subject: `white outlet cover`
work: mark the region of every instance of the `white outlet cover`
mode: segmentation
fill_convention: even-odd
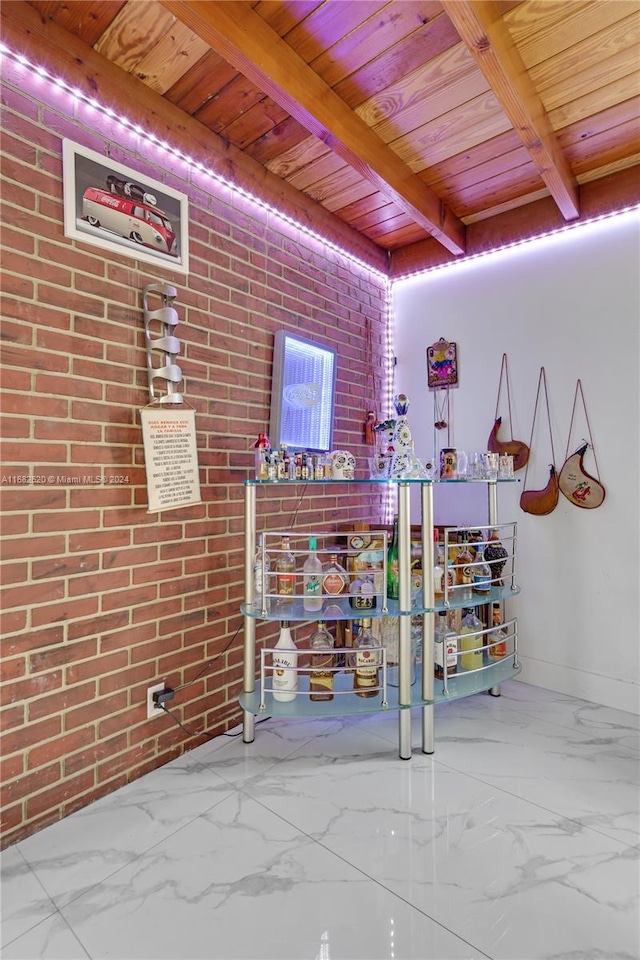
[[[150,719],[162,715],[163,711],[154,704],[153,697],[153,693],[164,690],[165,688],[165,683],[161,682],[152,686],[147,689],[147,718]]]

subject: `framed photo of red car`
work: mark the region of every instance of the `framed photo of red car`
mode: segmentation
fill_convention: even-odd
[[[181,273],[188,273],[188,199],[186,195],[146,175],[71,141],[63,139],[64,233],[70,238],[147,263],[162,265]]]

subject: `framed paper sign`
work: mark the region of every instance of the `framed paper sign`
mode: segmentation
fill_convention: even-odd
[[[188,200],[186,195],[93,151],[65,139],[63,146],[64,230],[66,236],[109,251],[130,256],[137,260],[166,266],[182,273],[188,273]]]
[[[427,348],[427,359],[428,385],[429,389],[436,389],[454,386],[458,386],[458,367],[457,344],[441,338],[436,342]]]

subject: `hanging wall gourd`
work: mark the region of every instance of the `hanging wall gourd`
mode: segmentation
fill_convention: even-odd
[[[542,387],[544,391],[544,397],[546,406],[552,461],[549,468],[550,472],[548,481],[544,488],[536,490],[523,490],[520,499],[520,506],[523,511],[533,515],[541,516],[550,514],[556,507],[559,497],[559,490],[558,477],[555,465],[555,456],[546,378],[545,368],[541,366],[534,410],[529,448],[532,446],[538,406]],[[526,485],[529,463],[527,462],[524,481],[524,487]]]
[[[490,433],[487,445],[488,451],[502,455],[509,455],[513,457],[513,470],[517,471],[525,466],[529,458],[529,446],[523,442],[513,439],[513,424],[507,354],[503,354],[493,426]],[[509,441],[503,441],[498,438],[498,432],[502,424],[502,417],[498,415],[503,378],[505,379],[509,418],[509,428],[511,435]]]
[[[584,509],[593,509],[599,507],[604,501],[606,494],[605,488],[601,483],[581,381],[578,379],[575,392],[564,463],[559,476],[559,490],[574,505]],[[568,457],[578,398],[579,396],[581,400],[589,436],[589,442],[583,441],[576,451]],[[597,477],[592,476],[586,469],[584,462],[586,452],[590,447],[592,451]]]

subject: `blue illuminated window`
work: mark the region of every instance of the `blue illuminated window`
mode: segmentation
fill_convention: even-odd
[[[285,444],[292,449],[318,451],[329,451],[332,447],[333,416],[336,373],[336,351],[283,331],[277,331],[275,335],[270,428],[270,439],[274,447]]]

